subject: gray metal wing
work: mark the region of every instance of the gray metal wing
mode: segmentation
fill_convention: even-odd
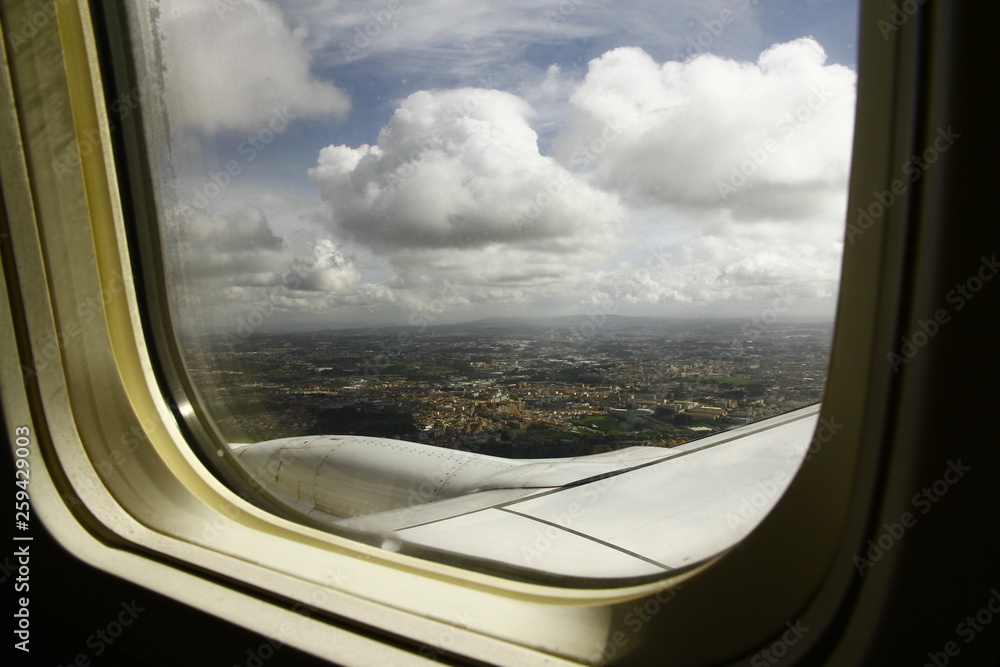
[[[643,580],[688,567],[724,551],[746,536],[774,506],[805,455],[817,424],[819,406],[814,406],[670,448],[635,447],[597,455],[563,459],[513,460],[387,439],[352,436],[322,436],[286,439],[240,446],[237,453],[259,481],[307,515],[337,532],[345,532],[388,548],[530,579],[550,578],[597,582]]]

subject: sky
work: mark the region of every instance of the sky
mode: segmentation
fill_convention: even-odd
[[[165,107],[170,138],[155,157],[175,316],[185,331],[302,331],[374,325],[444,324],[494,317],[589,314],[679,317],[758,317],[780,301],[784,316],[833,317],[840,269],[856,87],[856,1],[829,0],[507,0],[503,2],[467,0],[160,0],[149,3],[159,89],[143,93]]]

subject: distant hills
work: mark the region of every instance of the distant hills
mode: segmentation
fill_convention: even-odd
[[[331,329],[309,332],[315,334],[341,334],[349,332],[389,332],[418,331],[447,334],[452,333],[498,331],[518,331],[579,333],[588,334],[648,329],[660,331],[709,331],[717,333],[742,331],[751,318],[675,318],[644,316],[629,316],[595,313],[589,314],[583,313],[574,315],[543,317],[494,317],[460,323],[436,324],[403,324]],[[832,325],[832,318],[782,317],[767,328],[776,330],[806,325]]]
[[[389,325],[355,326],[291,332],[254,332],[254,336],[360,336],[369,335],[392,336],[407,334],[414,336],[498,333],[509,335],[520,333],[536,336],[585,337],[620,332],[638,332],[644,330],[659,333],[695,333],[728,334],[747,333],[748,327],[753,327],[754,333],[778,332],[804,326],[832,326],[833,318],[780,316],[775,322],[763,324],[750,318],[678,318],[643,316],[608,315],[599,313],[544,317],[493,317],[459,323],[434,324],[422,321]],[[211,338],[228,332],[206,335]],[[189,339],[201,336],[184,336]]]

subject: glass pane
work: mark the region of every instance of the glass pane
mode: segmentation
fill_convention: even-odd
[[[522,0],[517,2],[253,0],[158,0],[137,17],[153,76],[162,82],[163,116],[148,131],[163,140],[153,158],[174,318],[190,370],[222,431],[235,444],[294,437],[316,449],[312,436],[350,434],[397,440],[397,449],[358,438],[360,458],[379,450],[377,472],[356,461],[325,470],[360,499],[336,511],[348,529],[370,530],[355,518],[480,492],[486,471],[449,496],[439,486],[462,465],[515,469],[494,459],[575,459],[598,476],[692,450],[703,435],[727,443],[725,433],[821,400],[842,254],[856,80],[856,2]],[[429,447],[457,453],[453,468],[433,463],[428,494],[422,476],[399,483],[393,466],[418,471]],[[787,482],[808,444],[808,434],[767,470]],[[284,488],[294,502],[319,504],[320,489]]]

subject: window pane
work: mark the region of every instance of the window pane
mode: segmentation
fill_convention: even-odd
[[[700,449],[688,443],[707,435],[724,444],[727,432],[820,400],[825,379],[841,255],[854,114],[856,2],[797,3],[738,0],[611,3],[584,0],[456,3],[443,0],[352,1],[159,0],[138,21],[163,90],[164,118],[149,131],[165,140],[153,159],[174,319],[190,371],[220,428],[235,444],[298,437],[299,465],[311,467],[306,450],[334,445],[310,436],[356,434],[412,443],[391,445],[363,439],[322,473],[355,495],[330,502],[347,528],[388,534],[409,523],[400,510],[501,489],[511,497],[584,479],[579,472],[534,485],[482,480],[514,475],[511,461],[604,455],[571,463],[600,476]],[[765,476],[790,478],[808,442],[808,432],[772,463],[746,449]],[[291,501],[319,506],[324,491],[284,479]],[[240,447],[241,461],[262,467],[271,449]],[[446,466],[438,454],[422,479],[428,449],[465,453]],[[447,494],[442,487],[479,466],[484,468]],[[729,488],[708,476],[704,488]],[[380,467],[364,474],[377,450]],[[515,468],[535,480],[539,469]]]

